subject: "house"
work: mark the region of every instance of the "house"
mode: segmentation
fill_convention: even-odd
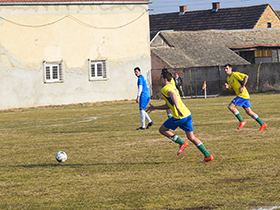
[[[151,40],[152,69],[163,68],[186,68],[193,67],[216,66],[220,64],[230,63],[234,65],[238,65],[254,63],[269,63],[280,62],[280,29],[272,29],[234,30],[219,30],[197,31],[186,31],[160,32]]]
[[[279,15],[273,9],[270,4],[266,4],[243,7],[225,8],[221,8],[219,2],[214,2],[216,3],[212,3],[212,8],[207,10],[187,11],[187,6],[180,6],[180,11],[178,12],[155,14],[149,15],[150,21],[150,30],[153,36],[159,31],[167,30],[182,31],[188,31],[209,30],[214,29],[225,30],[248,29],[273,28],[280,27],[280,22]]]
[[[280,63],[280,28],[271,28],[269,29],[234,30],[218,30],[196,31],[180,31],[158,32],[151,41],[152,78],[153,82],[153,94],[154,98],[160,97],[160,84],[158,84],[160,72],[162,68],[168,68],[173,74],[176,70],[185,81],[192,81],[189,75],[192,69],[200,69],[200,72],[206,72],[198,75],[197,71],[194,71],[195,78],[200,79],[204,78],[211,81],[209,69],[216,74],[212,76],[219,79],[222,66],[229,62],[233,65],[244,65],[266,63]],[[215,86],[217,80],[212,78],[215,88],[212,92],[219,92],[220,86]],[[192,92],[190,87],[184,89]],[[212,85],[208,86],[212,89]]]
[[[136,83],[137,79],[133,71],[134,67],[138,66],[142,69],[142,73],[147,79],[151,86],[150,42],[148,5],[150,0],[124,0],[120,1],[72,0],[65,1],[59,0],[0,0],[0,109],[5,109],[51,105],[55,105],[90,102],[134,99],[137,91]]]

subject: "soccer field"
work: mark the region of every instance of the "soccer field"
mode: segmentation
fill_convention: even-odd
[[[247,210],[280,206],[280,110],[280,94],[251,94],[252,109],[269,125],[263,132],[258,132],[260,125],[239,108],[240,113],[247,123],[243,129],[237,131],[238,121],[226,107],[235,96],[200,99],[183,99],[192,112],[195,135],[200,139],[216,160],[203,164],[199,163],[204,158],[201,152],[191,142],[180,157],[176,155],[179,146],[160,134],[157,130],[167,118],[165,111],[154,111],[150,115],[155,124],[148,130],[134,130],[140,126],[138,106],[134,101],[114,102],[21,109],[8,111],[0,111],[0,140],[1,144],[0,165],[0,209],[121,209],[178,210],[226,209]],[[58,163],[55,159],[55,154],[61,150],[67,152],[68,158],[65,163]],[[182,138],[186,139],[184,132],[179,129],[174,132]],[[163,104],[164,100],[154,100],[150,102],[156,105]]]

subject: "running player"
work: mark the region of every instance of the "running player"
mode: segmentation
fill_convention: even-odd
[[[208,151],[204,146],[202,142],[196,137],[193,132],[192,117],[190,110],[184,104],[181,99],[178,91],[175,86],[173,86],[170,82],[172,78],[172,74],[169,72],[164,72],[161,79],[164,86],[161,90],[161,92],[166,103],[164,105],[156,106],[151,105],[146,109],[148,113],[154,110],[162,110],[171,109],[173,117],[166,120],[162,125],[159,130],[160,133],[179,145],[179,149],[177,155],[183,154],[183,151],[189,144],[178,136],[171,132],[170,129],[175,130],[179,127],[185,131],[187,137],[192,143],[196,145],[199,150],[204,154],[204,159],[200,162],[208,162],[213,160],[214,158]]]
[[[168,118],[172,118],[172,113],[170,109],[167,109],[166,111]],[[175,81],[173,77],[172,78],[170,82],[175,88],[176,86]],[[168,72],[169,71],[165,68],[163,69],[162,70],[161,77],[164,72]]]
[[[251,105],[249,100],[250,98],[249,93],[245,87],[247,83],[249,76],[245,74],[238,72],[233,72],[231,64],[226,64],[224,67],[225,72],[228,76],[227,79],[227,83],[225,83],[225,87],[231,91],[233,91],[234,90],[237,96],[232,100],[228,107],[231,112],[236,116],[240,123],[239,124],[238,130],[242,128],[246,125],[247,122],[242,118],[239,112],[235,106],[239,106],[243,108],[247,114],[257,121],[261,126],[259,130],[259,131],[263,131],[267,126],[267,124],[262,121],[257,114],[252,111],[251,109]]]

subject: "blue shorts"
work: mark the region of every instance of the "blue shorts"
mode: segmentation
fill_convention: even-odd
[[[170,129],[175,130],[179,127],[183,130],[189,132],[193,132],[192,115],[189,115],[188,117],[181,119],[177,119],[173,117],[165,121],[163,124],[166,128]]]
[[[150,100],[150,96],[140,96],[139,105],[139,109],[141,110],[145,110],[146,109],[148,105]]]
[[[232,103],[237,106],[243,107],[244,108],[248,107],[250,108],[252,107],[250,103],[249,99],[245,99],[237,96],[237,97],[234,98],[231,103]]]

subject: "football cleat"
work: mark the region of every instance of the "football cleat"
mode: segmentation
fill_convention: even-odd
[[[244,120],[242,121],[241,121],[238,128],[237,127],[238,130],[242,128],[246,125],[247,122]]]
[[[259,131],[263,131],[267,126],[267,124],[265,122],[263,125],[262,124],[259,130]]]
[[[201,163],[209,162],[210,161],[214,160],[214,159],[213,155],[208,156],[210,157],[205,157],[204,160],[201,161]]]
[[[178,155],[182,154],[185,148],[189,145],[188,142],[184,141],[184,144],[183,144],[179,146],[179,151],[178,149],[177,155]]]
[[[151,122],[149,122],[146,128],[147,129],[153,125],[154,124],[152,120]]]
[[[135,130],[145,130],[147,128],[140,127]]]

